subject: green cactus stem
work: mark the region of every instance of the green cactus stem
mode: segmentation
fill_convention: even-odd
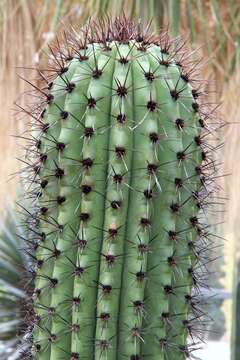
[[[39,101],[32,111],[34,136],[30,140],[27,171],[31,170],[31,195],[34,199],[35,211],[30,216],[33,248],[35,259],[35,289],[33,293],[35,320],[31,330],[32,338],[29,356],[39,360],[81,359],[110,360],[180,360],[190,357],[200,336],[193,331],[199,327],[201,314],[194,294],[202,285],[202,248],[207,240],[203,207],[210,192],[214,168],[211,159],[211,149],[205,139],[211,133],[213,112],[205,106],[201,84],[194,76],[195,64],[189,65],[189,56],[180,40],[170,40],[166,32],[157,37],[146,33],[123,17],[106,24],[90,23],[78,33],[74,30],[65,33],[63,44],[52,50],[48,78],[41,72],[44,83],[38,93]]]

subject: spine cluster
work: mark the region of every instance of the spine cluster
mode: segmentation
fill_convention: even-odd
[[[191,358],[202,336],[204,314],[201,309],[199,295],[208,278],[206,253],[211,241],[204,209],[213,202],[216,165],[211,156],[213,148],[206,139],[218,126],[214,112],[206,101],[206,95],[195,73],[195,67],[180,41],[169,40],[166,33],[158,37],[150,36],[125,19],[118,19],[106,26],[93,24],[77,35],[73,31],[66,34],[64,44],[52,50],[51,63],[47,71],[38,70],[44,85],[38,88],[34,85],[34,94],[40,100],[32,110],[23,110],[32,117],[32,129],[27,150],[25,180],[30,182],[29,196],[33,201],[33,211],[27,209],[29,228],[31,236],[27,246],[33,257],[34,289],[32,299],[35,314],[30,339],[31,347],[25,357],[42,360],[76,359],[131,360],[179,360]]]

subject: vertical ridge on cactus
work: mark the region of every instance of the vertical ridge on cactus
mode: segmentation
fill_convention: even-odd
[[[24,110],[33,117],[34,136],[30,136],[30,147],[27,151],[27,169],[32,175],[25,175],[31,186],[30,193],[34,200],[35,210],[30,216],[30,230],[33,240],[33,250],[36,259],[33,301],[35,320],[29,330],[31,334],[29,357],[40,360],[81,359],[135,360],[145,358],[152,360],[178,360],[190,358],[201,336],[201,312],[192,290],[199,291],[205,279],[204,255],[200,251],[207,243],[207,234],[203,225],[205,199],[213,193],[214,164],[205,138],[218,126],[213,112],[205,103],[200,81],[193,77],[194,65],[189,64],[189,56],[180,40],[169,40],[167,33],[157,36],[150,35],[123,17],[100,24],[92,22],[79,32],[74,29],[64,33],[64,42],[52,51],[49,76],[38,70],[44,84],[38,91],[34,84],[34,91],[40,99],[32,111]]]

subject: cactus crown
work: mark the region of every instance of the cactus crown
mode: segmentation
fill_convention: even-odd
[[[92,22],[79,31],[71,28],[51,50],[49,69],[37,71],[43,83],[39,89],[34,85],[34,94],[39,100],[31,109],[23,109],[33,119],[27,152],[26,181],[30,182],[29,194],[34,204],[28,220],[32,238],[29,242],[35,261],[34,269],[35,287],[32,297],[35,314],[34,323],[31,329],[31,347],[27,356],[42,360],[81,359],[135,360],[143,358],[165,360],[190,358],[201,335],[200,321],[203,316],[197,295],[207,276],[205,253],[209,235],[204,223],[204,207],[210,203],[209,197],[214,191],[213,183],[214,161],[206,138],[218,125],[213,111],[205,101],[205,94],[196,75],[195,67],[181,40],[170,40],[166,31],[155,37],[124,17],[99,23]]]

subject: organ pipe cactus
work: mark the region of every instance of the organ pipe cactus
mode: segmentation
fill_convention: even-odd
[[[205,250],[210,236],[204,224],[204,206],[209,203],[208,197],[212,192],[214,164],[211,158],[211,147],[207,145],[206,138],[217,125],[213,112],[204,101],[205,94],[201,89],[201,84],[194,75],[195,66],[180,40],[170,40],[166,32],[155,37],[123,17],[101,24],[92,22],[78,32],[75,28],[65,32],[62,41],[52,48],[49,68],[38,71],[43,83],[40,89],[33,84],[37,105],[30,110],[24,110],[33,119],[27,154],[25,179],[31,181],[30,197],[34,199],[35,212],[28,211],[35,263],[35,289],[33,295],[35,318],[31,331],[31,347],[27,356],[38,360],[81,359],[136,360],[140,359],[159,360],[176,360],[191,358],[201,335],[201,319],[203,315],[197,295],[203,285],[206,274]]]

